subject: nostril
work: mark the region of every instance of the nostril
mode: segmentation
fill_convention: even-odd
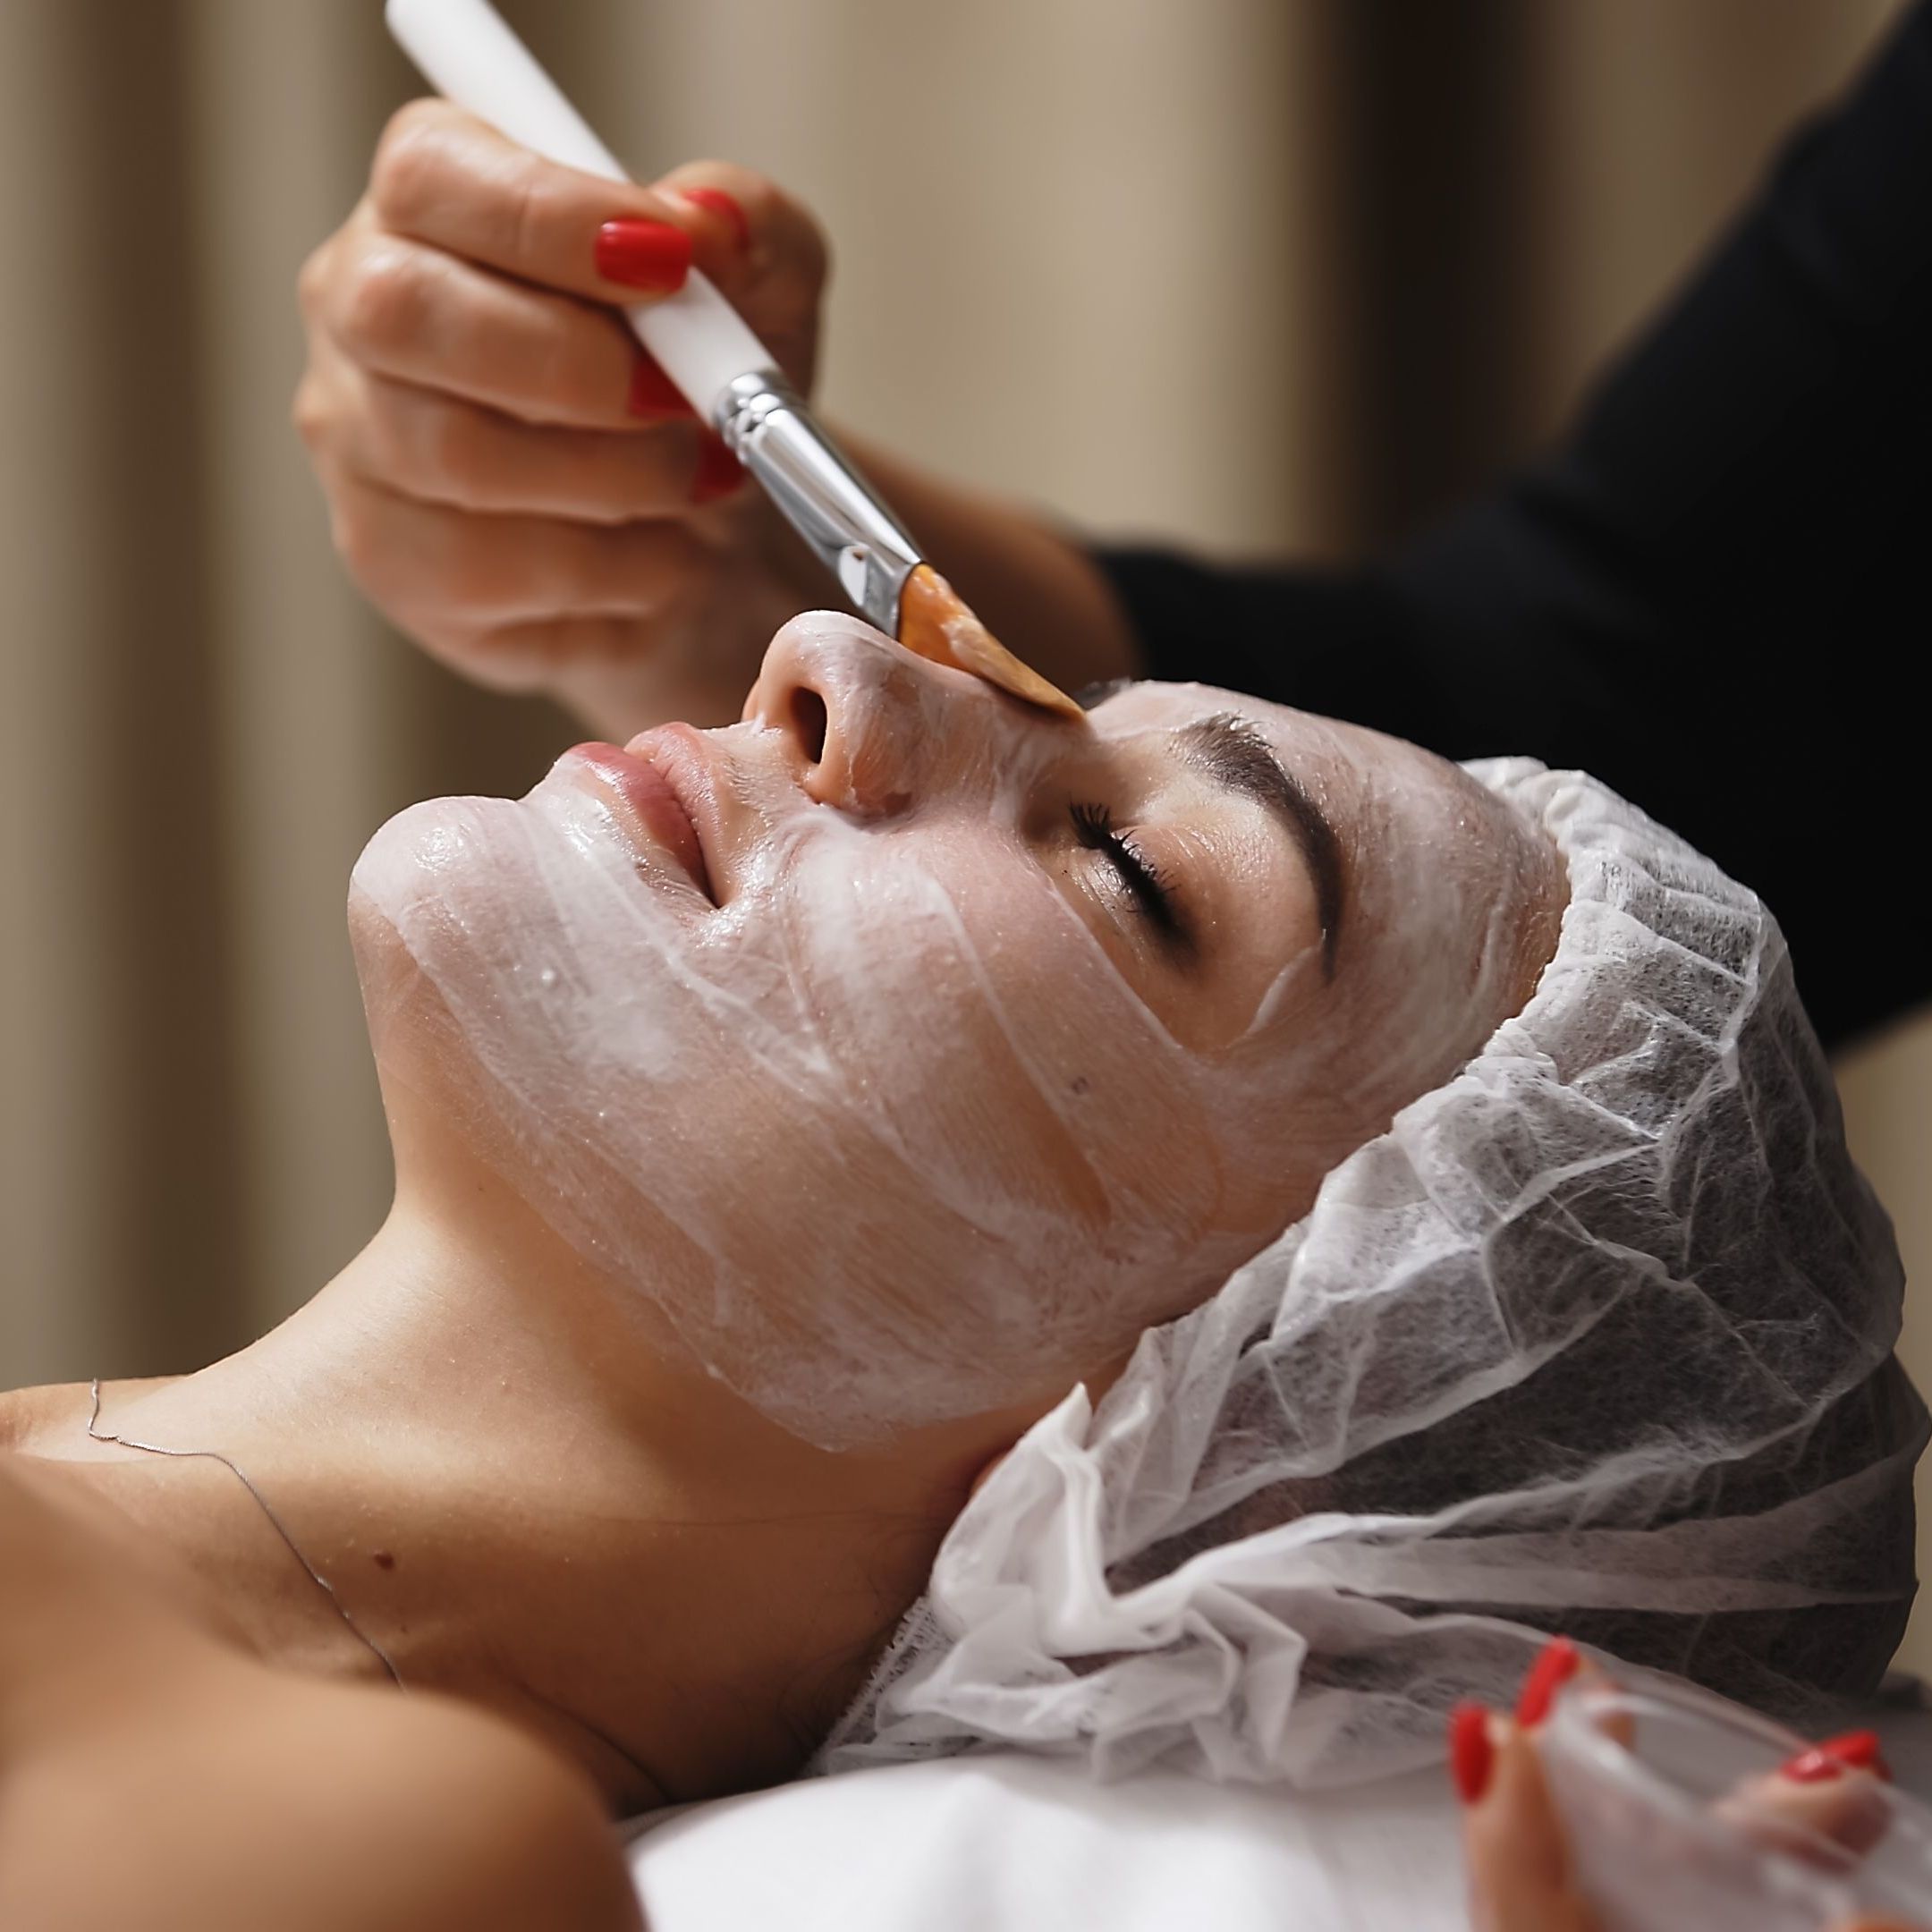
[[[790,701],[792,716],[809,761],[816,766],[823,760],[827,728],[827,710],[824,699],[815,691],[801,684],[792,692]]]

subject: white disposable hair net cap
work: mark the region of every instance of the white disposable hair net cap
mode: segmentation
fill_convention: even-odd
[[[1003,1744],[1089,1754],[1103,1775],[1161,1758],[1218,1777],[1344,1781],[1439,1756],[1444,1713],[1458,1696],[1508,1700],[1539,1626],[1792,1714],[1876,1682],[1901,1632],[1913,1590],[1911,1477],[1926,1412],[1892,1358],[1902,1276],[1888,1220],[1847,1157],[1834,1085],[1800,1003],[1779,928],[1753,894],[1595,781],[1510,759],[1470,767],[1557,840],[1572,886],[1558,946],[1530,1004],[1449,1083],[1423,1096],[1326,1179],[1311,1210],[1193,1313],[1149,1333],[1096,1413],[1079,1390],[1028,1433],[958,1519],[918,1606],[818,1759],[826,1769]]]

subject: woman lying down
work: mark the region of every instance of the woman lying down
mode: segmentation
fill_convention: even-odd
[[[1074,722],[1029,708],[842,617],[815,614],[779,632],[739,725],[573,751],[524,800],[436,800],[386,825],[355,869],[350,911],[396,1160],[395,1207],[366,1250],[295,1317],[237,1356],[182,1377],[20,1391],[0,1413],[0,1924],[32,1926],[625,1926],[636,1910],[602,1818],[856,1763],[1004,1744],[1089,1756],[1102,1775],[1159,1758],[1216,1777],[1342,1781],[1436,1756],[1454,1699],[1504,1699],[1546,1628],[1791,1711],[1875,1682],[1911,1597],[1910,1475],[1923,1415],[1891,1358],[1901,1281],[1885,1220],[1853,1170],[1776,929],[1751,896],[1591,781],[1515,760],[1461,771],[1397,741],[1195,686],[1129,685]]]

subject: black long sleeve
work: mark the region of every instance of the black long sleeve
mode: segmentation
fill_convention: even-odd
[[[1682,833],[1761,894],[1784,923],[1805,1001],[1827,1043],[1867,1029],[1932,994],[1925,917],[1928,738],[1915,682],[1932,633],[1926,592],[1932,503],[1932,4],[1919,5],[1843,107],[1792,142],[1765,191],[1646,336],[1602,382],[1562,446],[1403,552],[1352,575],[1216,569],[1145,550],[1100,554],[1136,627],[1151,676],[1199,679],[1396,733],[1453,757],[1515,751],[1589,770]]]

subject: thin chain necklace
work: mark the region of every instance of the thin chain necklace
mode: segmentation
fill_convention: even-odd
[[[212,1460],[223,1465],[241,1482],[311,1581],[323,1592],[336,1614],[352,1633],[376,1657],[398,1689],[405,1688],[398,1668],[387,1652],[359,1625],[331,1584],[303,1554],[281,1518],[244,1470],[227,1455],[216,1450],[173,1448],[139,1441],[98,1428],[102,1387],[99,1377],[91,1380],[91,1410],[86,1430],[91,1440],[168,1458]]]

